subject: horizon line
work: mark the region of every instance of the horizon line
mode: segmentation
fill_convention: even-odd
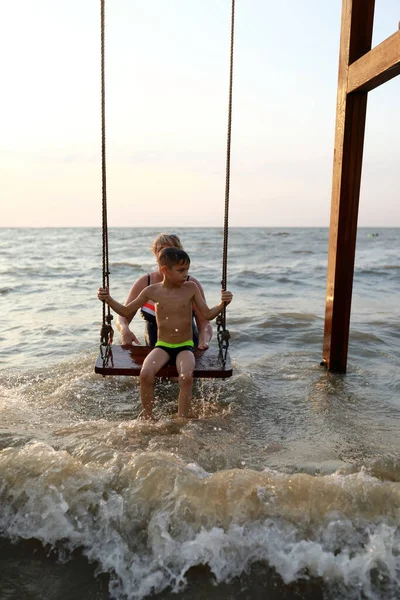
[[[229,225],[228,229],[279,229],[330,229],[330,225],[247,225],[243,226],[235,225]],[[1,226],[0,224],[0,229],[72,229],[102,229],[102,225],[51,225],[45,226],[37,225],[33,226],[27,225],[11,225]],[[116,225],[108,225],[108,229],[147,229],[152,230],[157,229],[161,230],[172,228],[168,225],[160,226]],[[220,225],[186,226],[175,225],[174,228],[179,229],[225,229]],[[367,225],[359,225],[356,229],[393,229],[400,228],[400,225],[379,225],[375,226]]]

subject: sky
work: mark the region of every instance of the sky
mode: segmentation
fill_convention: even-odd
[[[157,227],[223,226],[225,195],[226,144],[228,107],[231,0],[106,0],[106,137],[108,226]],[[236,0],[229,225],[234,226],[293,227],[329,226],[341,9],[341,0]],[[100,0],[0,0],[0,50],[2,58],[0,108],[0,227],[101,226],[101,100],[100,75]],[[369,93],[359,216],[359,227],[400,226],[399,188],[400,124],[400,76]],[[376,0],[373,47],[396,32],[400,18],[400,0]]]

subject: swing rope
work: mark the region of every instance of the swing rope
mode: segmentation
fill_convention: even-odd
[[[225,209],[224,216],[223,249],[222,272],[222,278],[221,282],[222,290],[226,291],[227,279],[228,232],[229,197],[230,193],[230,169],[231,147],[232,102],[233,74],[234,38],[235,6],[235,0],[232,0],[231,17],[230,63],[229,93],[228,112],[227,146],[226,161]],[[217,338],[219,349],[219,354],[225,368],[227,354],[229,345],[230,334],[226,327],[226,305],[223,311],[216,319],[217,327]]]
[[[109,281],[108,240],[107,207],[106,178],[106,143],[105,120],[105,62],[104,58],[105,54],[105,25],[104,0],[101,0],[101,124],[102,122],[101,131],[102,175],[102,281],[103,287],[109,287]],[[103,302],[102,311],[102,323],[100,339],[100,351],[104,367],[111,361],[113,367],[112,342],[114,333],[111,324],[113,317],[110,311],[110,307]]]

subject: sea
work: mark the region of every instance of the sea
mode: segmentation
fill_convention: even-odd
[[[192,419],[177,419],[178,384],[157,379],[154,423],[142,421],[137,377],[103,377],[93,372],[99,349],[102,308],[96,290],[102,283],[102,236],[100,228],[1,228],[0,233],[0,600],[9,600],[275,600],[394,600],[400,597],[400,228],[358,228],[347,373],[334,374],[321,367],[329,228],[229,228],[227,286],[235,295],[227,310],[233,377],[195,380]],[[123,302],[137,277],[156,268],[150,247],[160,228],[109,228],[110,285],[113,296]],[[191,258],[191,273],[202,283],[209,306],[220,301],[223,228],[178,228],[171,232],[179,235]],[[131,328],[143,340],[143,321],[137,314]]]

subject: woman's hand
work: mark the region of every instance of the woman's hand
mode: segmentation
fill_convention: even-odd
[[[133,332],[128,328],[127,328],[122,331],[120,331],[121,335],[121,341],[122,345],[131,345],[135,344],[140,345],[139,341]]]
[[[209,348],[209,343],[212,337],[212,327],[210,322],[202,319],[202,323],[199,323],[199,320],[196,318],[198,326],[198,348],[201,350],[205,350]]]

